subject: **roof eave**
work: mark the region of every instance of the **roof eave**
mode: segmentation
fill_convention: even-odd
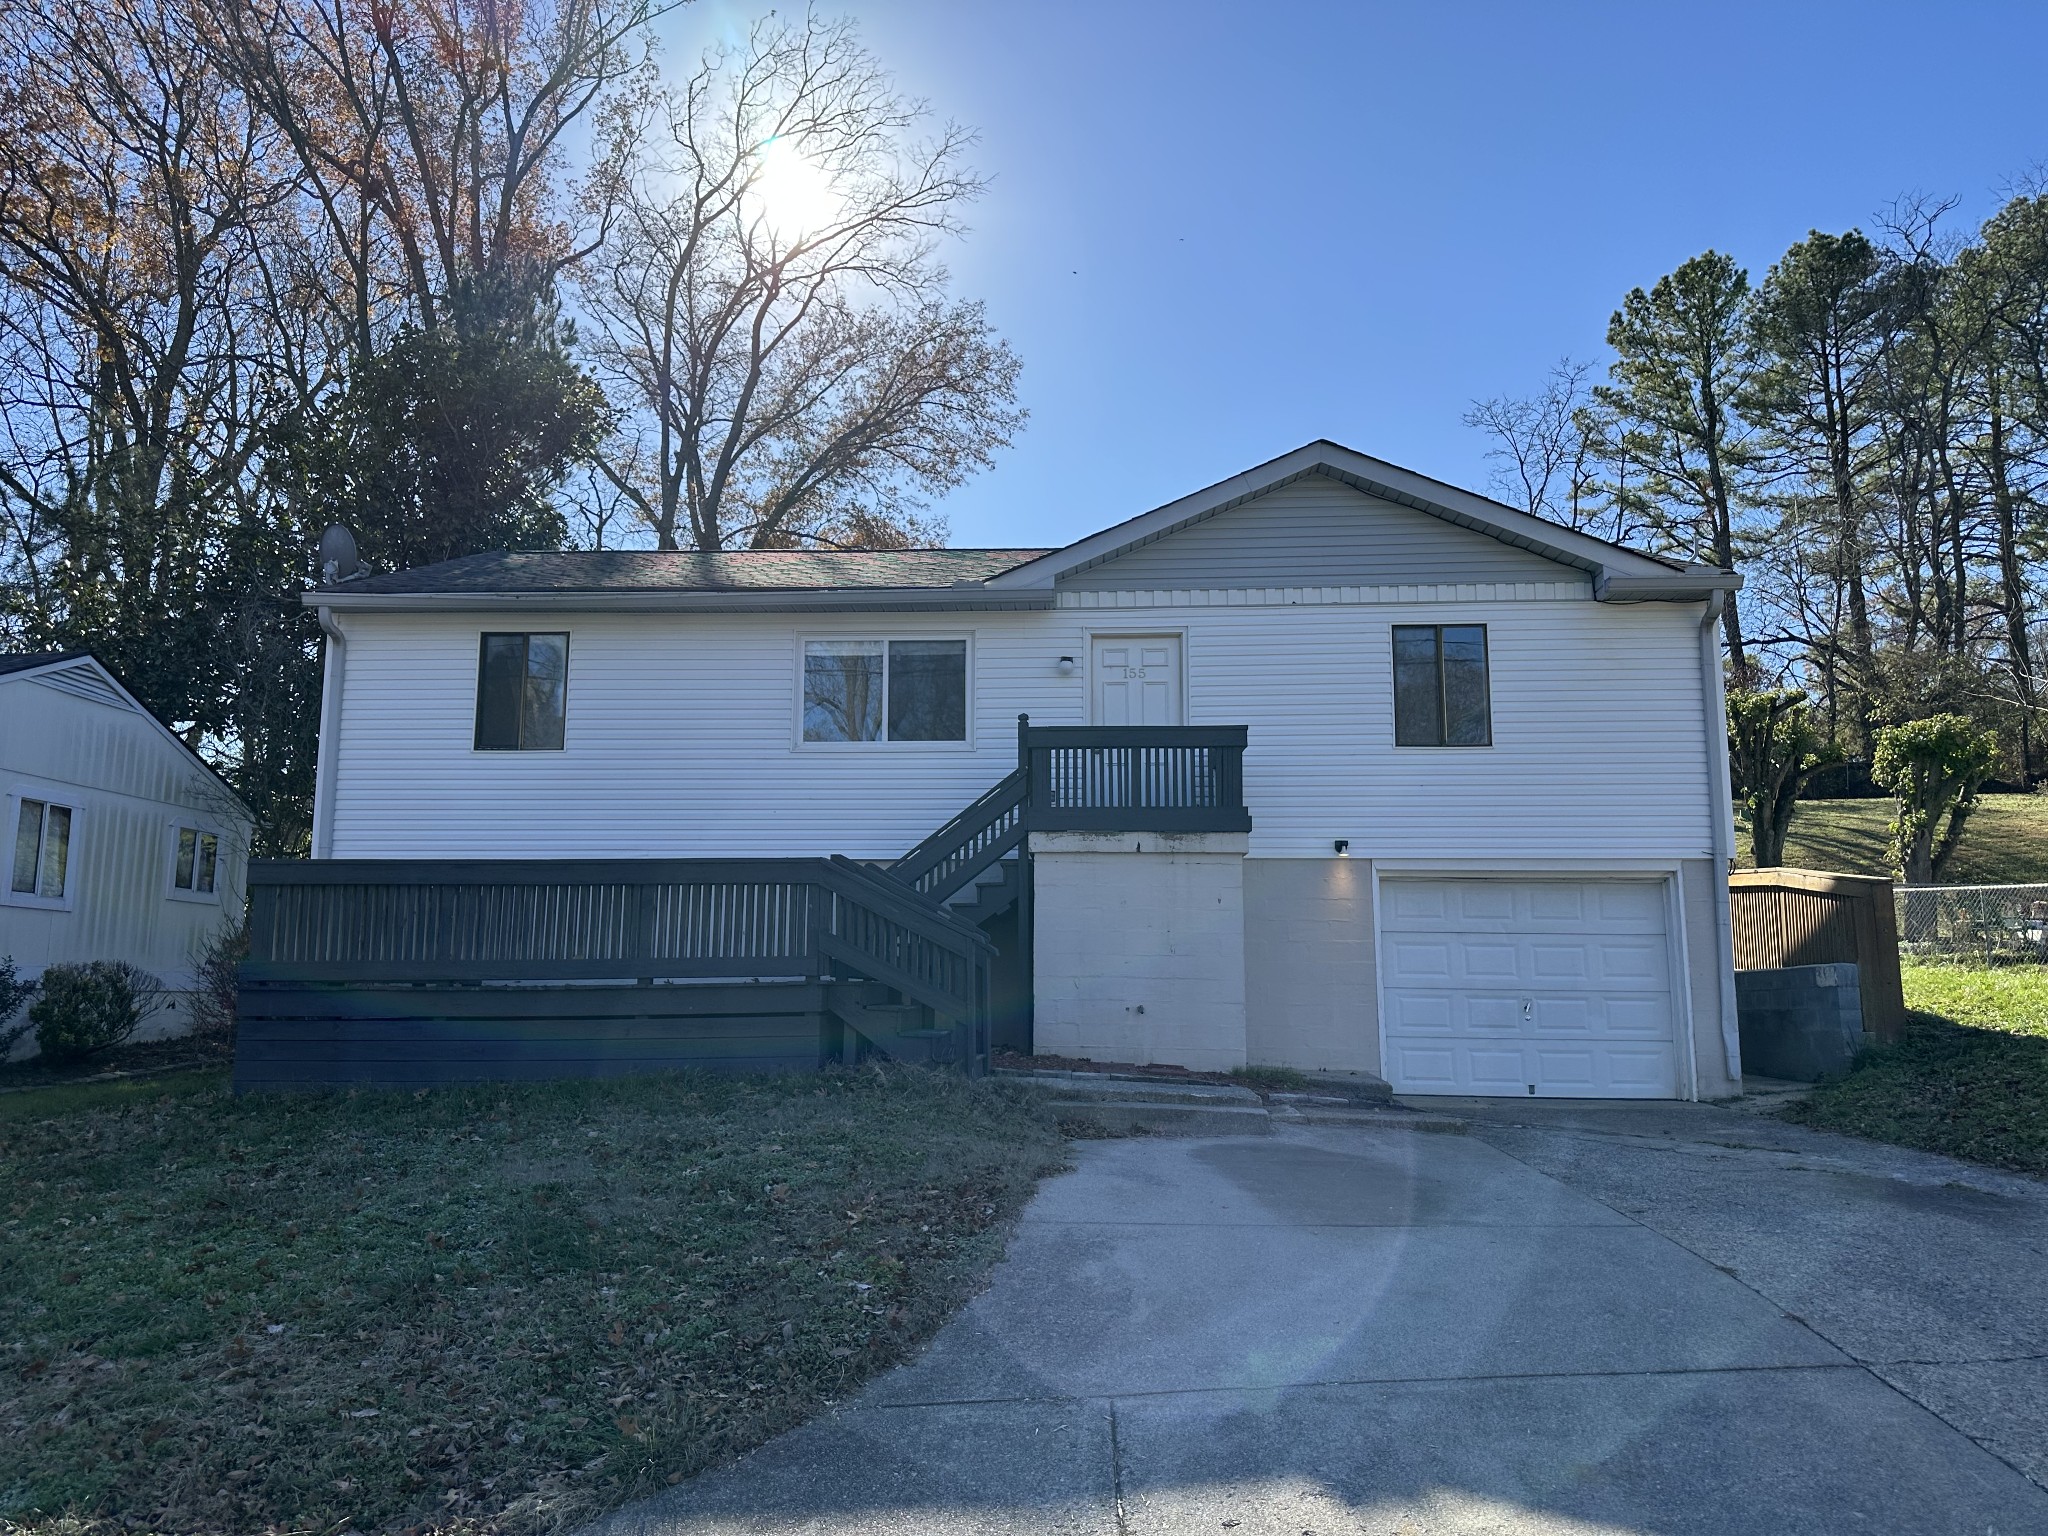
[[[1663,575],[1644,575],[1603,571],[1595,578],[1595,596],[1598,601],[1614,603],[1654,602],[1691,602],[1708,600],[1718,593],[1730,593],[1740,590],[1744,580],[1738,573],[1713,567],[1698,567]]]
[[[941,588],[650,590],[567,590],[528,592],[351,592],[340,589],[313,589],[301,594],[302,604],[341,611],[450,612],[522,609],[538,612],[599,611],[628,612],[806,612],[1015,610],[1049,608],[1055,600],[1051,591],[989,592],[981,582]]]

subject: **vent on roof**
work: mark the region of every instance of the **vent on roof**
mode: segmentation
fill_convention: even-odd
[[[112,686],[92,663],[82,660],[37,675],[33,681],[69,694],[120,709],[130,710],[134,707]]]

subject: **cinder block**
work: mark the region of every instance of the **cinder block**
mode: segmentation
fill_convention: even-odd
[[[1746,1074],[1800,1081],[1816,1081],[1845,1074],[1868,1040],[1863,1030],[1859,969],[1850,963],[1735,972],[1742,1064]]]

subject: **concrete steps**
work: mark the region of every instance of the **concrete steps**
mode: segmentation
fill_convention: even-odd
[[[1336,1096],[1299,1093],[1262,1095],[1248,1088],[1222,1084],[1186,1083],[1128,1074],[1000,1070],[995,1075],[1028,1084],[1049,1094],[1050,1106],[1062,1121],[1079,1122],[1116,1134],[1191,1136],[1270,1135],[1276,1125],[1327,1125],[1462,1133],[1465,1123],[1453,1117],[1417,1112],[1394,1105],[1359,1104]]]

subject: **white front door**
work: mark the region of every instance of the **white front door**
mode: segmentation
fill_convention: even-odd
[[[1388,876],[1381,882],[1379,904],[1385,1074],[1397,1091],[1419,1094],[1671,1098],[1681,1093],[1664,882],[1644,879],[1417,878]]]
[[[1183,723],[1181,645],[1179,636],[1095,636],[1092,648],[1092,724],[1103,726],[1175,726]]]

